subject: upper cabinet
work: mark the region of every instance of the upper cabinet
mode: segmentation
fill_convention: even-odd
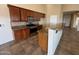
[[[27,10],[27,17],[30,16],[34,17],[33,16],[33,11],[29,10]]]
[[[28,18],[27,15],[28,17],[27,10],[20,8],[21,16],[21,21],[28,21]]]
[[[42,18],[45,18],[45,14],[42,13],[41,16],[42,14]]]
[[[27,22],[28,21],[28,17],[31,16],[33,17],[35,21],[38,20],[40,20],[40,18],[44,18],[45,16],[45,14],[38,12],[26,9],[14,6],[10,5],[8,5],[10,13],[10,17],[12,22],[20,22],[18,21]]]
[[[8,5],[9,8],[11,21],[14,22],[20,21],[20,9],[19,8],[14,6]]]
[[[20,8],[21,16],[21,21],[26,21],[27,22],[28,21],[28,17],[31,16],[34,18],[34,12],[30,10]]]
[[[36,20],[40,20],[40,15],[37,11],[35,14],[35,16]]]
[[[37,12],[34,12],[33,15],[34,18],[39,21],[41,17],[42,18],[45,18],[45,14]]]

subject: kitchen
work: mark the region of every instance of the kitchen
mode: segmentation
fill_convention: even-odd
[[[79,3],[75,0],[76,1],[71,0],[73,1],[55,0],[56,1],[50,0],[52,1],[48,0],[16,0],[1,0],[0,3],[1,3],[0,6],[0,54],[2,59],[7,58],[14,59],[18,58],[21,59],[25,58],[34,59],[38,58],[39,59],[50,59],[52,58],[57,59],[55,58],[60,59],[65,58],[65,59],[73,57],[72,58],[72,59],[77,58],[79,57],[75,56],[77,57],[71,56],[71,55],[78,55],[79,55],[79,23]],[[71,15],[71,16],[67,14],[67,16],[64,16],[66,14],[63,14],[68,12],[77,12],[72,14]],[[70,22],[69,18],[70,19],[73,19],[71,18],[75,18],[73,20],[76,22]],[[69,25],[73,25],[72,26],[68,26],[71,28],[65,27]],[[70,55],[70,56],[66,57],[67,54],[68,55]],[[60,55],[60,56],[56,56],[59,55]],[[64,55],[66,56],[62,56],[63,55]],[[65,19],[63,18],[65,17]],[[2,56],[3,55],[5,56]]]
[[[37,35],[37,44],[36,45],[38,45],[43,51],[42,51],[44,54],[47,54],[47,52],[50,52],[48,54],[53,54],[52,52],[55,52],[55,50],[57,46],[59,41],[56,42],[57,43],[55,47],[54,47],[54,50],[52,51],[52,49],[53,47],[51,48],[49,46],[52,46],[48,43],[48,41],[50,42],[50,40],[48,40],[48,37],[49,39],[52,39],[52,38],[50,38],[51,32],[53,33],[51,30],[54,29],[55,30],[54,33],[59,33],[61,29],[62,23],[61,24],[60,23],[55,25],[59,25],[59,28],[57,27],[58,29],[56,30],[56,27],[54,25],[51,25],[49,26],[49,25],[46,25],[44,24],[46,21],[45,18],[48,17],[46,16],[46,13],[38,12],[37,11],[33,11],[29,9],[26,9],[21,7],[18,7],[13,5],[7,5],[7,7],[6,7],[6,5],[5,6],[6,8],[8,8],[8,9],[6,9],[7,10],[9,9],[8,13],[9,12],[9,14],[10,16],[9,17],[10,17],[10,21],[9,22],[10,22],[10,25],[9,26],[11,27],[12,30],[12,33],[11,36],[9,37],[9,35],[7,37],[4,37],[6,38],[9,37],[10,40],[9,41],[7,40],[4,42],[0,43],[3,44],[3,46],[8,45],[3,43],[10,42],[10,41],[14,41],[14,43],[11,43],[11,44],[14,44],[15,46],[10,49],[8,49],[7,48],[5,49],[5,48],[4,48],[1,46],[2,48],[1,49],[6,50],[6,49],[9,50],[8,53],[10,50],[14,50],[12,51],[13,54],[22,54],[18,52],[21,51],[23,52],[21,49],[21,45],[18,44],[18,45],[16,45],[14,43],[18,43],[18,42],[21,42],[25,40],[28,40],[30,38],[35,35],[36,36]],[[60,14],[62,14],[59,12],[56,13],[57,15],[54,15],[54,17],[52,16],[50,21],[53,19],[56,19],[56,21],[59,19],[60,19]],[[52,9],[52,5],[47,5],[47,7],[50,7],[46,9],[48,10],[49,12],[47,12],[48,14],[47,15],[51,15],[51,12],[50,11],[54,10],[53,11],[55,11],[55,10]],[[56,11],[61,11],[61,8],[60,9],[61,5],[54,5],[55,6],[54,9],[56,9]],[[30,48],[27,50],[26,47],[22,46],[22,48],[25,48],[26,53],[29,49],[34,49],[30,47],[30,45],[27,44],[27,45],[24,45],[27,46],[28,45]],[[19,48],[17,47],[15,47],[19,45],[20,47]],[[45,7],[45,5],[42,5],[42,8],[44,6]],[[32,41],[32,40],[27,41],[27,42]],[[2,6],[3,9],[5,9],[5,8]],[[49,9],[52,9],[52,10],[49,11]],[[46,12],[44,8],[44,12]],[[60,40],[60,36],[58,40]],[[16,53],[14,51],[18,51]],[[50,22],[47,22],[48,23],[50,24]],[[7,54],[5,53],[6,51],[5,51],[4,54]],[[4,11],[4,10],[1,10],[1,11]],[[5,14],[2,14],[2,15],[5,15]],[[42,21],[39,20],[42,19]],[[14,38],[11,40],[11,38]],[[33,43],[36,43],[36,42],[33,42]],[[53,14],[55,14],[54,12]],[[44,21],[43,23],[42,21]],[[43,24],[45,25],[43,26]],[[50,49],[48,49],[49,47]],[[36,50],[35,48],[34,50]],[[58,10],[59,7],[59,10]],[[59,29],[60,28],[60,30]],[[48,31],[48,30],[50,30]],[[56,36],[58,35],[58,34]],[[3,36],[2,37],[3,38]],[[11,37],[11,36],[13,36]],[[6,46],[6,47],[8,47]],[[18,48],[16,49],[16,48]],[[48,51],[48,50],[50,50]],[[39,7],[38,7],[39,8]],[[3,12],[2,12],[3,13]],[[50,13],[50,14],[49,14]],[[53,22],[53,21],[52,21]],[[41,22],[41,23],[40,23]],[[55,22],[54,22],[55,23]],[[6,25],[6,24],[5,24]],[[16,26],[17,25],[17,26]],[[62,33],[62,32],[61,32]],[[38,35],[37,35],[38,34]],[[52,36],[51,36],[52,37]],[[57,39],[57,38],[56,38]],[[22,44],[22,43],[21,43]],[[9,45],[9,44],[8,44]],[[35,45],[35,44],[34,45]],[[10,46],[11,46],[11,45]],[[19,50],[20,49],[20,50]],[[31,51],[32,52],[32,51]],[[28,54],[28,53],[27,53]],[[37,54],[38,54],[38,53]]]

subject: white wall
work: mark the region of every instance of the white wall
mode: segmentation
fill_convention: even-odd
[[[76,26],[78,32],[79,30],[79,17],[77,17],[76,20]]]
[[[2,26],[0,28],[0,45],[9,41],[13,40],[13,36],[11,27],[10,23],[10,19],[8,7],[5,5],[0,4],[0,23]]]
[[[64,4],[63,7],[63,11],[79,11],[79,4]]]
[[[55,15],[59,16],[58,17],[58,22],[62,22],[62,5],[58,4],[48,4],[46,5],[47,7],[46,6],[47,12],[46,11],[47,16],[46,14],[47,24],[51,23],[49,22],[50,16]]]

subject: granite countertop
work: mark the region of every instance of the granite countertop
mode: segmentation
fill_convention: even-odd
[[[61,23],[59,24],[53,24],[45,27],[45,29],[46,29],[49,30],[47,29],[58,30],[62,30],[63,28],[63,24]]]
[[[55,24],[57,25],[46,26],[42,27],[44,28],[38,31],[39,33],[40,31],[44,33],[48,34],[48,29],[57,30],[62,30],[63,29],[63,25],[61,24]]]
[[[53,25],[51,28],[51,29],[62,30],[63,28],[64,27],[62,23],[58,23],[60,24],[56,24],[56,25],[53,29]]]
[[[43,27],[43,29],[39,30],[38,33],[43,33],[47,38],[48,36],[48,29],[56,30],[60,31],[58,30],[62,30],[62,27],[58,28],[54,27],[56,28],[52,27]]]
[[[19,26],[13,26],[12,29],[15,30],[23,29],[28,28],[27,26],[23,25]]]
[[[64,28],[58,28],[50,27],[50,29],[55,30],[62,30]]]
[[[48,29],[47,29],[43,27],[42,29],[37,32],[40,32],[45,33],[48,37]]]
[[[29,27],[25,25],[20,25],[22,26],[12,26],[12,29],[15,30],[23,29],[28,28],[29,29]],[[40,26],[42,25],[38,25],[36,27]],[[34,28],[35,27],[30,27],[30,28]]]

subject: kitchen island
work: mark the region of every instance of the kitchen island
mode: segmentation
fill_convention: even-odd
[[[62,34],[62,28],[58,27],[57,28],[49,27],[48,28],[48,29],[43,28],[42,30],[38,31],[38,39],[39,45],[43,51],[47,52],[48,55],[53,55],[54,54],[57,47],[61,38]]]
[[[42,50],[46,52],[47,52],[48,46],[48,31],[47,31],[43,29],[42,29],[38,31],[38,43]]]

